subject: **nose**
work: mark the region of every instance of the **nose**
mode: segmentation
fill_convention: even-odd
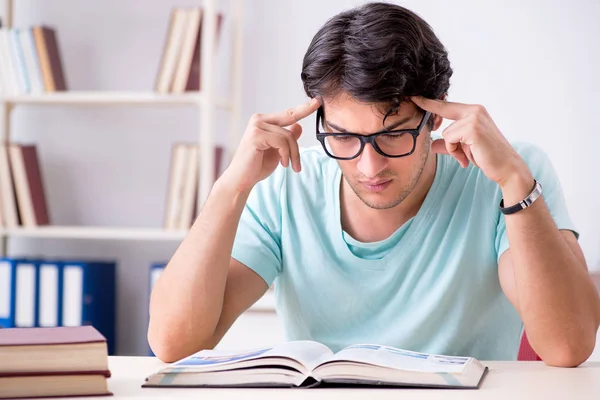
[[[375,150],[371,144],[366,144],[361,154],[359,155],[357,163],[357,169],[366,177],[370,179],[375,177],[382,171],[387,167],[388,159],[380,154]]]

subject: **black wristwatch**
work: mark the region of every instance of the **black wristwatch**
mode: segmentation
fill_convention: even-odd
[[[503,198],[500,203],[500,209],[502,213],[506,215],[513,214],[526,208],[530,206],[537,198],[541,196],[542,192],[542,185],[538,181],[534,179],[534,187],[530,194],[524,199],[520,202],[512,206],[504,208]]]

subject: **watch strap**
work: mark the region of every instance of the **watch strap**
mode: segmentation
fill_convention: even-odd
[[[534,179],[534,187],[530,194],[517,204],[508,207],[504,207],[504,202],[502,198],[500,205],[500,209],[502,213],[506,215],[513,214],[526,208],[530,206],[535,200],[541,196],[542,192],[542,185],[538,181]]]

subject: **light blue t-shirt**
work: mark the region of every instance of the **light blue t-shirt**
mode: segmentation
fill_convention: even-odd
[[[438,155],[435,179],[418,213],[388,238],[377,243],[361,243],[342,231],[340,219],[340,186],[342,175],[336,161],[327,157],[320,148],[308,148],[301,151],[302,169],[300,173],[280,167],[268,178],[255,186],[244,209],[235,240],[232,256],[256,272],[270,285],[275,282],[276,306],[288,340],[316,340],[336,351],[353,343],[376,343],[417,351],[450,355],[471,356],[484,360],[516,360],[523,328],[521,319],[502,291],[498,276],[498,258],[509,247],[504,218],[498,208],[502,195],[498,186],[473,165],[463,170],[451,156]],[[528,164],[534,176],[543,186],[543,197],[559,229],[574,230],[558,179],[548,158],[539,148],[528,144],[514,144],[517,150]]]

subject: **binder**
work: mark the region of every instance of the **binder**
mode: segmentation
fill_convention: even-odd
[[[16,299],[16,260],[9,258],[0,258],[0,328],[8,328],[15,327]]]
[[[149,284],[150,282],[149,292],[149,296],[156,282],[165,268],[166,268],[166,263],[155,263],[151,265],[150,272],[150,277]]]
[[[14,294],[15,299],[14,327],[36,327],[38,323],[38,309],[39,283],[38,264],[35,260],[21,259],[15,259],[16,268],[15,272],[16,278]]]
[[[44,327],[56,327],[62,325],[62,295],[63,290],[62,273],[62,269],[60,263],[55,261],[45,261],[43,260],[39,262],[39,274],[38,309],[38,324],[35,326]]]
[[[154,263],[150,267],[149,272],[149,276],[148,299],[148,305],[149,307],[150,296],[153,288],[160,275],[166,267],[167,263]],[[148,343],[148,355],[153,357],[155,356]]]
[[[116,315],[116,261],[66,261],[61,263],[62,299],[62,326],[71,326],[92,325],[106,337],[109,355],[115,355],[116,335],[115,329]]]

